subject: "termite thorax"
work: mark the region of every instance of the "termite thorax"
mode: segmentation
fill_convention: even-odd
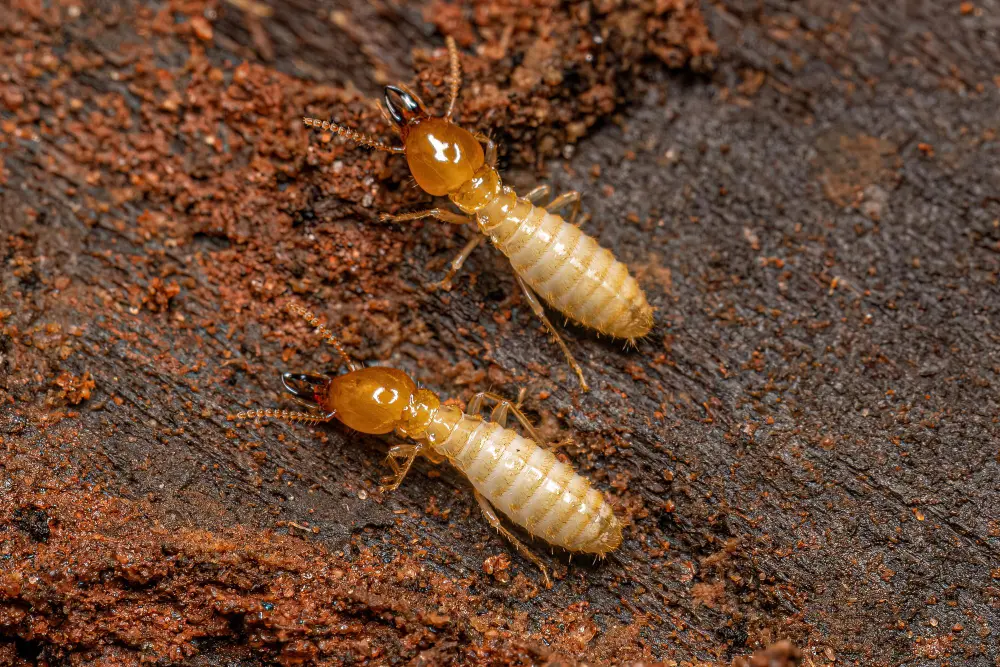
[[[440,400],[435,393],[427,389],[419,389],[410,396],[409,404],[404,408],[400,421],[394,430],[399,436],[417,439],[424,434],[431,423],[440,404]]]
[[[466,214],[474,214],[496,198],[502,189],[502,184],[498,172],[488,165],[484,164],[471,179],[467,181],[456,191],[448,195],[451,201]]]

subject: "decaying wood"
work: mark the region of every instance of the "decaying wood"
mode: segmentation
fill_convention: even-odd
[[[160,661],[193,664],[348,662],[435,664],[648,661],[724,665],[785,638],[802,649],[804,664],[1000,665],[1000,404],[1000,153],[997,149],[997,0],[962,3],[723,2],[701,7],[691,1],[555,5],[528,0],[469,4],[182,2],[148,6],[12,0],[0,6],[0,280],[0,664]],[[301,116],[329,117],[373,132],[385,130],[363,96],[419,66],[423,94],[446,98],[444,32],[457,36],[468,76],[457,117],[503,140],[505,179],[525,190],[542,179],[584,193],[585,228],[633,269],[657,310],[655,331],[633,351],[568,325],[565,336],[595,389],[584,395],[520,298],[505,260],[493,249],[479,249],[450,293],[425,293],[463,239],[462,230],[434,223],[380,225],[376,215],[426,204],[398,160],[306,133]],[[398,366],[437,391],[462,402],[478,391],[527,392],[526,409],[563,455],[615,499],[627,530],[619,555],[600,563],[544,554],[557,585],[545,592],[534,569],[487,529],[466,481],[423,462],[393,495],[378,490],[387,443],[332,427],[236,427],[225,414],[251,404],[281,405],[280,371],[335,369],[336,355],[282,309],[291,298],[322,314],[361,360]]]

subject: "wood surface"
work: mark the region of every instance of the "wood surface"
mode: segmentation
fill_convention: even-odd
[[[783,1],[414,4],[386,2],[321,5],[308,0],[136,3],[4,0],[0,16],[0,664],[498,664],[725,664],[781,639],[792,639],[810,664],[1000,666],[1000,120],[1000,3]],[[569,324],[561,329],[594,388],[586,394],[517,291],[507,261],[491,247],[478,250],[450,292],[426,292],[470,232],[434,222],[382,226],[377,214],[425,206],[401,159],[359,150],[301,127],[300,116],[328,117],[385,132],[369,102],[385,82],[415,79],[436,109],[444,106],[444,33],[460,39],[467,71],[461,121],[502,140],[504,179],[523,193],[539,182],[584,193],[585,229],[631,266],[657,310],[654,332],[633,350]],[[421,461],[396,493],[379,491],[387,442],[336,426],[237,426],[225,416],[248,405],[290,407],[278,380],[282,370],[334,371],[336,354],[282,308],[293,299],[317,311],[364,363],[400,367],[443,396],[462,403],[476,391],[527,392],[526,410],[561,454],[612,498],[627,526],[622,550],[602,563],[537,548],[557,576],[553,589],[483,522],[467,480]]]

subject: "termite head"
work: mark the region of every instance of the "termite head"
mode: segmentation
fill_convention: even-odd
[[[435,410],[440,404],[438,397],[429,389],[418,389],[416,383],[402,370],[384,367],[370,367],[352,370],[342,375],[334,376],[288,373],[283,373],[282,380],[285,387],[299,402],[317,410],[330,414],[351,429],[368,434],[386,434],[394,431],[404,436],[418,436],[424,432],[433,419]]]
[[[307,126],[323,130],[328,130],[357,143],[370,148],[391,153],[405,153],[410,171],[420,188],[433,196],[442,196],[457,192],[464,185],[472,180],[485,162],[485,152],[475,136],[451,121],[461,83],[461,66],[458,49],[454,39],[450,36],[445,39],[449,50],[451,95],[447,110],[442,117],[432,117],[416,94],[404,86],[385,86],[383,114],[393,123],[403,142],[403,146],[392,145],[372,135],[340,125],[336,122],[307,117],[302,119]]]
[[[405,373],[396,369],[381,367],[370,367],[351,371],[345,374],[332,377],[307,374],[284,373],[281,379],[287,390],[301,402],[314,406],[327,413],[333,413],[337,419],[350,428],[366,434],[384,434],[392,432],[404,419],[404,411],[410,406],[412,397],[416,389],[416,383]]]
[[[483,147],[471,133],[444,117],[432,117],[416,94],[407,89],[386,85],[384,99],[388,116],[398,129],[403,143],[409,168],[418,185],[430,195],[443,196],[455,191],[471,179],[485,162]]]

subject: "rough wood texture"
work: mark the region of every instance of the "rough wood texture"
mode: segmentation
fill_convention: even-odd
[[[669,664],[726,663],[787,636],[803,649],[807,664],[1000,666],[1000,334],[1000,156],[997,139],[1000,3],[724,1],[702,9],[689,1],[552,5],[526,0],[480,5],[360,3],[334,10],[311,2],[124,4],[8,0],[0,6],[0,258],[0,664],[161,661],[208,665],[314,661],[397,664],[665,661]],[[634,269],[657,311],[654,333],[633,352],[570,325],[566,337],[595,387],[585,395],[522,301],[500,253],[480,249],[450,294],[422,290],[463,242],[462,231],[441,224],[377,225],[376,213],[419,205],[400,160],[353,149],[300,128],[300,116],[329,116],[378,130],[377,117],[352,87],[373,95],[387,78],[407,77],[415,60],[427,92],[443,91],[442,30],[456,35],[467,50],[462,120],[504,140],[507,181],[525,190],[542,177],[585,193],[586,227]],[[559,451],[615,499],[628,526],[620,556],[598,563],[545,554],[558,580],[545,592],[536,571],[489,531],[463,478],[423,463],[393,495],[379,492],[385,443],[334,427],[237,427],[224,416],[241,405],[279,405],[281,370],[334,368],[335,355],[281,308],[291,297],[322,313],[361,360],[396,365],[456,401],[487,388],[511,394],[527,386],[527,408],[550,439],[574,438]]]

